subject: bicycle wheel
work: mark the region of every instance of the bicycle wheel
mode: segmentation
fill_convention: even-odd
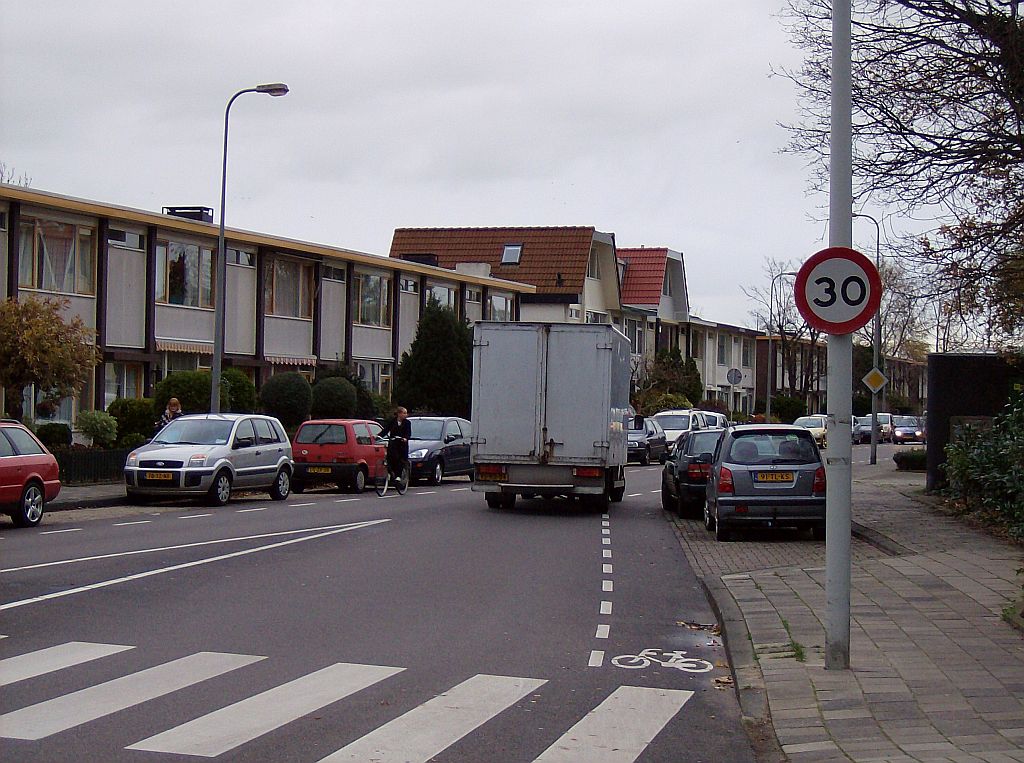
[[[682,671],[700,673],[712,671],[714,666],[709,662],[705,660],[697,658],[683,658],[666,665]]]
[[[633,669],[645,668],[651,664],[650,659],[636,655],[620,655],[611,660],[612,664],[620,668]]]
[[[408,488],[410,479],[410,468],[408,464],[403,467],[401,475],[396,478],[395,486],[397,491],[400,495],[404,495]]]
[[[376,492],[379,497],[383,497],[388,489],[390,478],[390,470],[387,470],[384,475],[383,478],[378,480],[376,486]]]

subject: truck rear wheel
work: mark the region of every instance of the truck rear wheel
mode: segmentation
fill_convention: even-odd
[[[622,501],[624,496],[625,486],[612,488],[609,492],[609,497],[611,502],[617,503]]]
[[[486,493],[484,497],[489,508],[497,510],[510,510],[514,507],[516,499],[516,494]]]

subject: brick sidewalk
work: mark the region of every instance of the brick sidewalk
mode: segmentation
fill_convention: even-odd
[[[1002,610],[1021,592],[1018,571],[1024,564],[1022,549],[975,530],[936,509],[932,500],[922,495],[924,476],[896,472],[891,462],[858,469],[854,484],[851,614],[851,671],[824,671],[824,545],[801,534],[751,535],[732,543],[717,543],[699,521],[674,519],[682,546],[722,613],[744,713],[773,732],[779,747],[762,751],[765,758],[798,761],[1024,761],[1024,636],[1001,619]]]

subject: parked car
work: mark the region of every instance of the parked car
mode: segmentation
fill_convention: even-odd
[[[827,417],[822,414],[816,414],[797,418],[792,425],[808,429],[812,434],[817,445],[823,449],[827,443]]]
[[[661,463],[665,463],[669,447],[666,432],[654,418],[636,416],[630,422],[630,427],[627,432],[627,460],[637,460],[641,465],[645,465],[656,459]]]
[[[9,514],[15,525],[21,527],[33,527],[40,523],[44,513],[46,503],[56,498],[61,489],[58,464],[55,458],[27,427],[14,420],[2,420],[0,424],[0,509]]]
[[[702,411],[699,411],[704,417],[707,427],[722,428],[729,426],[729,422],[728,418],[725,414],[718,412],[700,410]]]
[[[276,418],[258,415],[225,413],[221,414],[197,414],[181,416],[163,428],[152,441],[134,450],[128,455],[124,471],[127,496],[132,499],[180,495],[207,496],[212,505],[225,505],[234,489],[267,490],[273,500],[284,500],[290,494],[293,469],[292,448],[284,429]]]
[[[652,417],[664,430],[671,449],[677,441],[680,435],[686,432],[707,428],[707,423],[703,413],[694,409],[685,410],[684,409],[661,411]]]
[[[852,435],[854,444],[870,443],[871,439],[872,425],[872,416],[854,417],[852,425]]]
[[[892,424],[893,416],[891,413],[877,413],[879,429],[879,442],[893,442],[893,428]]]
[[[724,428],[712,428],[688,432],[681,435],[671,455],[666,462],[662,477],[662,505],[665,510],[674,512],[682,517],[700,513],[706,499],[706,485],[715,448]]]
[[[425,480],[434,485],[440,484],[445,475],[472,474],[473,468],[470,458],[470,442],[472,426],[470,421],[455,417],[433,417],[417,416],[409,419],[413,433],[409,443],[409,456],[412,478],[416,480]]]
[[[820,453],[809,430],[795,425],[754,424],[731,427],[722,435],[715,452],[707,485],[704,518],[705,528],[715,531],[717,540],[728,541],[734,531],[747,528],[810,527],[816,539],[823,539],[825,531],[825,472]]]
[[[920,442],[926,442],[925,432],[922,420],[914,416],[898,415],[893,417],[892,422],[892,441],[897,443]]]
[[[299,494],[312,485],[331,483],[360,494],[365,487],[384,475],[386,449],[375,441],[382,431],[382,426],[375,421],[359,419],[324,419],[305,421],[297,430],[292,443],[294,466],[292,490]]]

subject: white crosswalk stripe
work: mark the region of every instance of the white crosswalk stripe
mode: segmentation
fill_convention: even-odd
[[[400,672],[403,668],[343,663],[337,663],[131,745],[125,749],[214,757]]]
[[[6,685],[128,650],[134,648],[130,646],[75,641],[0,660],[0,687]]]
[[[345,761],[384,763],[413,763],[428,761],[457,741],[546,682],[545,680],[487,675],[476,675],[330,755],[323,759],[320,763],[338,763]]]
[[[621,686],[536,759],[534,763],[632,763],[662,729],[693,695],[692,691]]]
[[[199,652],[170,662],[5,714],[0,717],[0,737],[17,739],[36,740],[63,731],[261,660],[266,657],[212,652]]]

